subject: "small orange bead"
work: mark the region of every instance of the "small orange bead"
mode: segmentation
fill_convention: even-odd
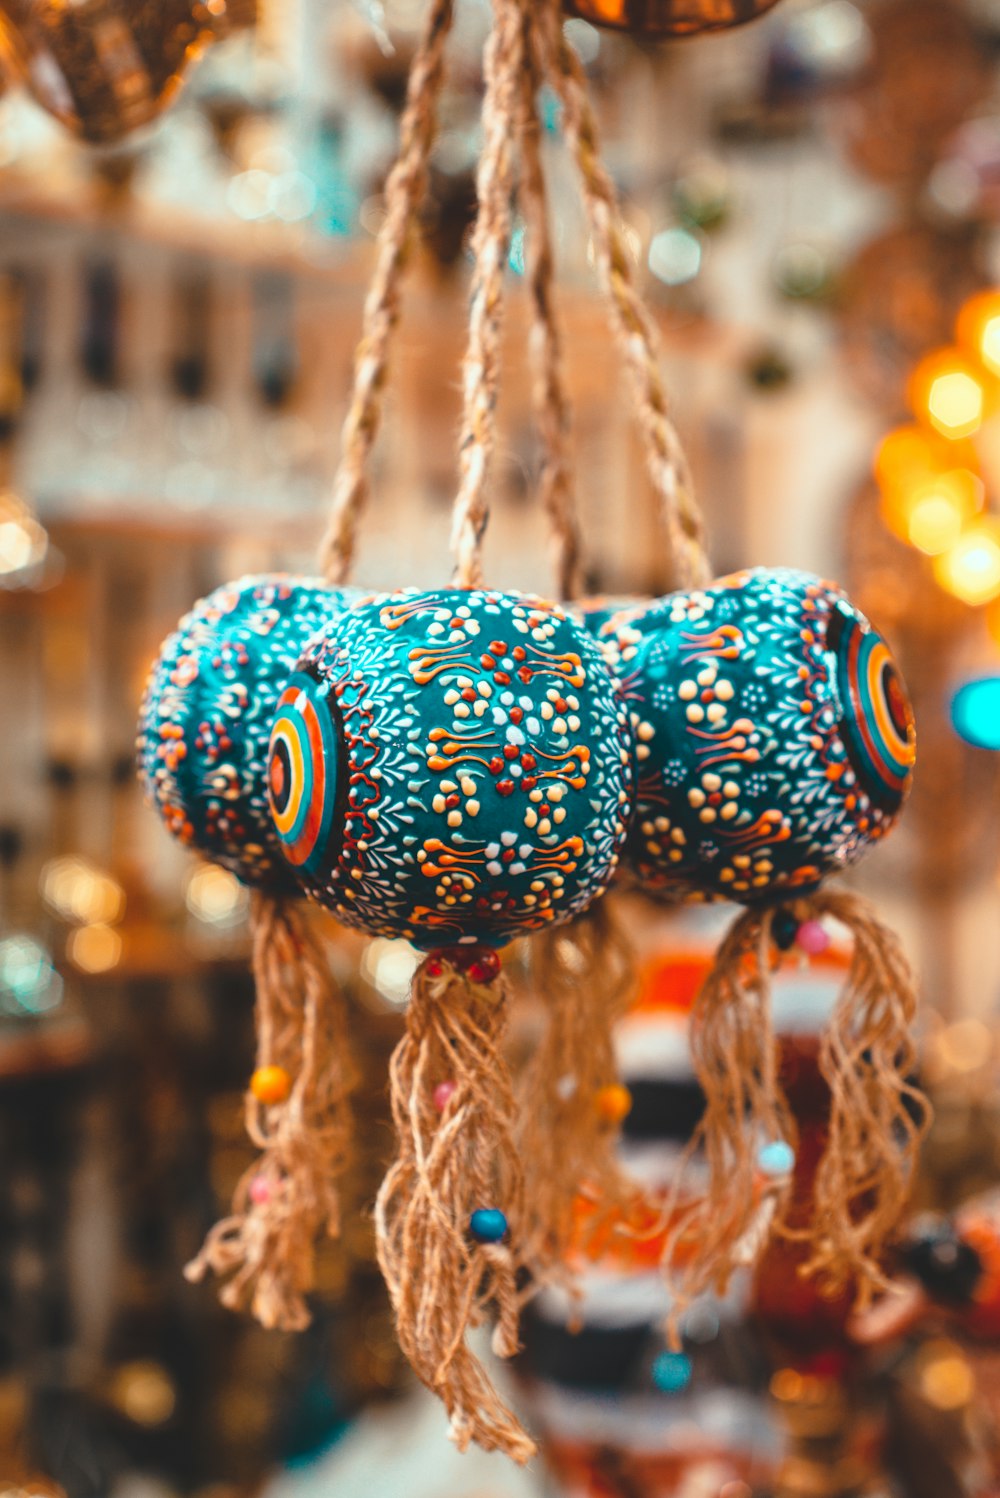
[[[276,1104],[286,1101],[291,1090],[291,1080],[288,1073],[282,1067],[271,1065],[255,1069],[250,1081],[250,1089],[257,1100],[265,1104]]]
[[[621,1123],[632,1109],[632,1097],[627,1087],[620,1084],[612,1084],[601,1088],[595,1095],[595,1105],[600,1116],[605,1122],[615,1125]]]

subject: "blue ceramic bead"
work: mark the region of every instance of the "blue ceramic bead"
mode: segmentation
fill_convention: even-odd
[[[385,595],[354,608],[311,644],[279,702],[271,740],[270,783],[274,823],[286,855],[308,892],[350,925],[432,947],[465,942],[500,946],[514,936],[574,917],[604,890],[615,869],[631,814],[632,758],[627,709],[598,645],[557,606],[527,596],[446,589]]]
[[[683,1392],[690,1385],[692,1374],[692,1366],[689,1357],[683,1353],[664,1351],[657,1355],[653,1362],[652,1375],[655,1387],[662,1393],[674,1394]]]
[[[505,1214],[497,1208],[483,1208],[472,1212],[469,1222],[469,1232],[476,1241],[484,1244],[501,1242],[509,1229]]]
[[[139,777],[149,797],[174,836],[251,884],[294,888],[270,819],[265,776],[270,728],[279,694],[311,635],[337,617],[357,592],[330,588],[318,580],[259,575],[222,586],[196,604],[165,643],[151,669],[141,709],[137,745]]]
[[[646,890],[724,898],[750,903],[810,890],[828,873],[856,860],[892,827],[908,790],[916,750],[912,714],[898,671],[883,641],[837,587],[802,572],[763,569],[734,574],[705,589],[676,594],[615,616],[600,631],[630,705],[638,759],[637,809],[625,857]]]

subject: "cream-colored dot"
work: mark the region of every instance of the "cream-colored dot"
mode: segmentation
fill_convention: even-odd
[[[457,899],[454,895],[450,895],[445,897],[444,903],[448,906],[453,906],[457,903]]]
[[[726,715],[726,709],[721,703],[715,702],[710,704],[707,710],[707,716],[709,721],[713,723],[718,723],[724,719]]]
[[[721,809],[721,817],[725,820],[732,820],[738,813],[738,808],[735,802],[729,801],[724,804]]]
[[[768,876],[764,875],[754,877],[753,882],[754,887],[763,887],[769,883]]]
[[[773,864],[768,860],[764,859],[757,862],[754,866],[756,871],[763,874],[770,874],[773,870]]]
[[[533,808],[529,807],[525,812],[524,823],[528,828],[534,828],[538,822],[538,817],[537,813]]]
[[[559,716],[553,723],[553,728],[554,732],[560,735],[565,735],[567,732],[567,725],[566,720]]]
[[[550,833],[552,829],[550,819],[546,817],[541,819],[538,824],[538,831],[539,835],[544,836]]]
[[[673,862],[679,862],[682,858],[682,852],[678,849],[674,848],[669,851],[669,860]]]
[[[544,890],[544,881],[540,880],[533,880],[530,886],[531,889],[536,892],[540,892]]]
[[[550,720],[554,715],[554,710],[550,702],[545,702],[541,704],[540,712],[543,719]]]
[[[734,688],[732,682],[724,679],[716,683],[715,688],[716,696],[723,701],[730,701],[734,695]]]
[[[721,869],[719,872],[719,878],[722,884],[729,884],[736,876],[731,869]]]
[[[744,871],[750,867],[750,858],[746,855],[742,854],[740,855],[735,855],[733,859],[733,863],[736,868]]]
[[[553,785],[548,792],[549,799],[554,802],[560,801],[563,797],[565,793],[565,787],[558,785]]]
[[[467,797],[474,795],[476,788],[475,782],[471,777],[463,776],[459,782],[462,793]]]
[[[662,848],[660,844],[654,840],[649,840],[646,845],[647,847],[647,851],[653,856],[659,856],[662,852]]]
[[[455,717],[464,719],[470,716],[470,707],[468,703],[461,701],[453,708]]]
[[[677,692],[682,701],[691,701],[697,694],[697,686],[695,682],[691,680],[683,680]]]
[[[568,725],[571,732],[575,733],[579,731],[581,724],[579,717],[575,715],[570,715],[568,718]]]
[[[478,800],[473,798],[468,800],[466,804],[466,811],[470,816],[474,817],[478,815],[480,808],[480,804]]]
[[[449,812],[447,819],[448,825],[453,828],[461,825],[462,819],[462,813],[459,809],[454,809]]]
[[[686,714],[688,721],[694,723],[699,723],[703,721],[705,716],[704,710],[700,704],[694,703],[687,707]]]
[[[649,758],[651,752],[649,746],[645,744],[638,744],[636,750],[636,755],[639,760],[644,760]]]
[[[681,846],[685,845],[686,841],[685,835],[682,829],[676,828],[671,831],[671,840]]]
[[[487,710],[489,705],[485,699],[478,699],[473,706],[474,715],[478,718],[483,717]]]
[[[714,681],[717,674],[717,669],[714,665],[710,665],[697,674],[697,683],[704,687],[710,686]]]
[[[478,692],[484,697],[488,698],[492,693],[492,684],[487,681],[479,681],[477,688]]]
[[[655,826],[658,831],[665,832],[670,829],[670,821],[668,817],[661,815],[655,819]]]
[[[699,814],[700,820],[705,823],[710,823],[715,821],[717,815],[715,809],[711,807],[704,807]]]
[[[732,799],[738,797],[739,793],[739,786],[737,782],[730,780],[723,785],[723,794],[728,798]]]
[[[715,792],[721,787],[721,777],[717,774],[713,772],[706,772],[702,778],[702,783],[705,789],[710,792]]]
[[[654,728],[649,722],[643,721],[638,724],[637,734],[640,740],[647,742],[651,740],[654,736]]]
[[[704,791],[697,787],[689,790],[688,796],[689,802],[693,807],[697,808],[703,806],[706,800],[706,796]]]
[[[565,808],[561,807],[558,807],[554,809],[552,816],[556,824],[561,824],[565,819],[567,814]]]
[[[641,824],[641,828],[642,834],[646,837],[652,836],[654,832],[654,823],[647,821]]]
[[[450,780],[442,780],[440,783],[441,790],[447,794],[453,793],[458,789],[457,782]]]
[[[529,798],[532,802],[537,803],[541,802],[543,798],[543,793],[540,789],[536,788],[529,793]]]
[[[446,800],[443,795],[439,794],[432,799],[432,808],[435,813],[443,813],[446,808]]]

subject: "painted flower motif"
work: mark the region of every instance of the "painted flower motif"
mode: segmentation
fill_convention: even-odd
[[[740,787],[738,781],[724,777],[713,771],[706,771],[701,776],[700,785],[689,788],[687,799],[702,823],[709,824],[717,821],[732,822],[739,816]]]
[[[713,596],[701,590],[696,590],[689,593],[676,595],[669,601],[669,619],[671,623],[696,622],[704,618],[714,608],[715,600]]]
[[[725,723],[731,703],[735,695],[733,683],[726,677],[720,677],[718,661],[712,660],[701,665],[694,675],[683,678],[678,687],[678,697],[684,705],[685,718],[690,725],[698,726],[706,723],[713,728],[721,727]]]

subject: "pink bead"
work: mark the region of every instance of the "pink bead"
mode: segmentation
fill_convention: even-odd
[[[830,937],[820,921],[812,919],[804,922],[799,926],[796,936],[796,943],[800,950],[811,956],[818,956],[827,950],[830,945]]]
[[[255,1205],[262,1206],[267,1204],[271,1197],[271,1184],[265,1176],[257,1175],[250,1181],[249,1194],[251,1200]]]
[[[439,1112],[444,1112],[449,1101],[457,1089],[456,1082],[448,1080],[441,1083],[435,1088],[433,1095],[434,1105]]]

